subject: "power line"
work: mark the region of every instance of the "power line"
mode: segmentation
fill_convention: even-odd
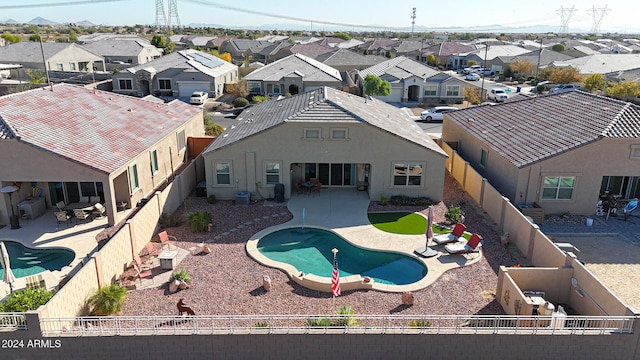
[[[107,3],[116,2],[131,1],[129,0],[85,0],[83,1],[73,1],[55,2],[51,2],[35,4],[10,5],[0,5],[0,9],[19,9],[30,8],[53,7],[63,6],[78,5],[89,5],[99,3]]]

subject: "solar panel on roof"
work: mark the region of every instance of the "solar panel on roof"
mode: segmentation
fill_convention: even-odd
[[[216,57],[215,56],[204,53],[193,53],[189,55],[193,57],[193,59],[210,68],[213,68],[219,66],[223,64],[221,60]]]

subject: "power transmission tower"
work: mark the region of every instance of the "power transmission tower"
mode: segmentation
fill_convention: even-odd
[[[169,28],[173,27],[174,23],[176,28],[180,28],[181,26],[179,17],[178,12],[177,4],[177,0],[168,0],[168,16],[167,27]]]
[[[557,14],[560,15],[561,19],[561,24],[560,28],[559,33],[568,33],[568,24],[572,16],[577,10],[574,5],[570,9],[568,8],[564,8],[562,5],[561,8],[557,10]]]
[[[156,7],[155,16],[155,24],[156,28],[165,27],[167,26],[167,20],[164,9],[164,1],[162,0],[155,0]]]
[[[603,19],[607,13],[608,12],[612,9],[608,9],[608,5],[604,5],[606,6],[603,8],[595,8],[595,6],[594,6],[590,9],[587,10],[588,14],[592,15],[593,21],[593,26],[591,30],[592,33],[596,34],[600,33],[600,26]]]
[[[414,27],[416,15],[416,10],[415,6],[412,10],[411,20],[412,19],[411,25],[412,23],[411,30],[411,37],[413,38],[414,31]]]

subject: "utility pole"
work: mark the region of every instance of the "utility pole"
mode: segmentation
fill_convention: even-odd
[[[416,10],[415,6],[412,10],[411,20],[412,19],[411,25],[412,23],[411,32],[411,38],[413,38],[414,33],[414,29],[416,14]]]
[[[543,47],[543,38],[541,38],[540,41],[540,45],[538,58],[535,77],[536,84],[537,84],[538,78],[539,69],[540,65],[541,58],[541,54]]]
[[[487,57],[489,44],[488,43],[488,39],[489,38],[485,39],[485,54],[482,67],[483,69],[487,69],[486,68]],[[481,99],[486,99],[484,88],[485,77],[486,75],[485,71],[483,70],[482,80],[481,89]]]

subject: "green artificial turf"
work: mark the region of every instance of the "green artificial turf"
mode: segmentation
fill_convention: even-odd
[[[373,213],[368,213],[368,219],[373,226],[383,231],[398,234],[406,234],[413,235],[426,233],[427,219],[423,216],[421,214],[409,212],[375,212]],[[451,228],[443,227],[433,223],[432,228],[435,235],[449,233],[451,232]],[[463,236],[467,240],[470,238],[471,234],[465,232]]]

